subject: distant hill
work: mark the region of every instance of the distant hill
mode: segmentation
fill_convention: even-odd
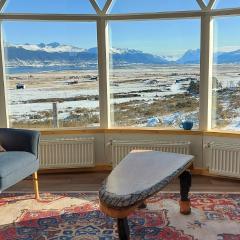
[[[240,48],[239,50],[227,52],[218,52],[214,53],[214,58],[213,56],[214,62],[214,63],[223,64],[236,63],[240,63]],[[197,50],[189,50],[185,52],[183,56],[176,61],[176,63],[183,64],[199,64],[200,62],[200,49],[195,49]]]
[[[217,63],[221,64],[222,63],[240,63],[240,48],[239,50],[228,52],[224,52],[216,53],[214,57],[214,61]]]
[[[112,49],[112,53],[113,63],[117,64],[126,63],[134,63],[153,64],[167,64],[168,62],[169,61],[163,58],[163,57],[147,53],[145,53],[141,51],[130,49],[118,53],[113,51]]]
[[[176,62],[176,63],[183,64],[199,64],[200,62],[200,49],[195,49],[197,50],[189,50],[184,53],[183,56],[179,58]]]
[[[8,66],[27,66],[36,65],[59,64],[57,65],[72,64],[97,64],[97,47],[86,49],[54,42],[47,44],[43,43],[37,44],[21,44],[17,45],[9,44],[5,47],[5,54],[7,54]],[[160,56],[133,49],[112,48],[110,49],[111,55],[111,60],[114,65],[131,64],[167,64],[171,63],[176,64],[200,64],[200,49],[188,50],[178,59],[174,61],[169,57]],[[219,52],[214,54],[214,62],[221,63],[240,63],[240,48],[239,50],[230,52]]]

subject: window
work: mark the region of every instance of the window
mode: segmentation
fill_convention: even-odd
[[[5,51],[6,75],[8,87],[9,108],[10,112],[9,118],[12,127],[19,127],[30,128],[39,127],[43,128],[62,127],[92,127],[99,126],[99,100],[98,79],[96,29],[96,23],[86,22],[13,22],[9,22],[5,21],[3,24]]]
[[[162,0],[158,1],[154,0],[140,0],[142,1],[136,0],[130,0],[132,1],[126,0],[116,0],[113,5],[111,9],[110,13],[135,13],[152,12],[173,11],[197,10],[200,10],[200,8],[196,1],[197,0],[183,0],[185,1],[179,0],[170,0],[166,1]]]
[[[107,0],[96,0],[97,3],[101,10],[102,9],[103,9],[105,5]]]
[[[214,3],[214,8],[220,9],[221,8],[233,8],[240,7],[240,0],[216,0],[215,5]]]
[[[91,14],[95,14],[95,12],[90,3],[88,0],[55,0],[20,0],[22,1],[16,0],[8,0],[3,10],[4,13],[46,13],[67,14],[77,14],[81,13]]]
[[[215,128],[225,130],[240,130],[240,74],[239,70],[240,62],[240,31],[238,31],[238,27],[240,23],[240,17],[235,16],[233,17],[218,17],[214,19],[214,54],[213,77],[213,96],[212,119],[212,128]]]
[[[153,127],[179,129],[183,120],[193,120],[195,130],[199,128],[199,105],[204,106],[201,110],[207,118],[211,110],[211,121],[203,117],[200,125],[208,129],[210,121],[212,129],[240,131],[240,79],[239,75],[240,53],[240,36],[238,32],[240,20],[240,0],[165,0],[112,0],[94,0],[60,0],[8,0],[1,3],[2,24],[4,47],[3,55],[5,59],[4,66],[8,89],[8,102],[9,116],[6,116],[5,108],[0,109],[3,125],[7,124],[6,117],[10,118],[10,127],[39,128],[66,127],[100,127],[100,110],[102,114],[101,125],[105,127],[110,116],[112,127]],[[213,37],[214,41],[213,58],[213,66],[203,65],[202,72],[212,72],[212,93],[204,99],[199,100],[200,70],[200,39],[202,40],[203,52],[208,49],[208,34],[212,35],[208,27],[208,19],[214,19]],[[106,68],[105,59],[98,59],[98,45],[105,51],[105,39],[109,57]],[[104,35],[104,21],[108,22],[109,37]],[[5,102],[5,89],[0,87],[1,101]],[[99,81],[98,70],[101,74],[101,88],[103,92],[99,95]],[[104,10],[104,6],[109,7],[107,14],[98,10]],[[108,83],[110,87],[110,99],[104,94],[108,94]],[[201,19],[207,22],[206,27],[201,24]],[[207,90],[208,86],[202,84],[203,89]],[[212,101],[212,106],[208,105],[210,97]],[[208,54],[202,56],[203,61]]]
[[[110,82],[111,104],[111,121],[113,126],[134,126],[178,128],[182,120],[188,119],[194,121],[194,127],[198,129],[199,121],[199,89],[200,33],[200,23],[199,19],[190,19],[188,20],[129,21],[109,22],[111,40],[110,57]]]

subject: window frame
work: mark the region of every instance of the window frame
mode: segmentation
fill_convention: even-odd
[[[216,0],[209,0],[209,3],[206,5],[203,0],[196,0],[202,10],[171,12],[135,13],[136,14],[109,14],[108,12],[112,4],[113,0],[107,0],[105,5],[102,10],[97,4],[95,0],[89,0],[96,12],[96,14],[30,14],[2,13],[2,9],[8,0],[2,0],[0,3],[0,21],[9,20],[22,20],[26,21],[30,20],[47,21],[79,21],[77,22],[91,21],[96,22],[97,30],[98,61],[99,81],[99,96],[100,118],[100,128],[111,128],[110,115],[110,103],[109,80],[109,46],[108,25],[108,21],[121,20],[149,20],[174,19],[197,18],[201,18],[201,36],[200,49],[201,53],[200,66],[200,124],[199,131],[207,131],[211,130],[212,84],[212,70],[213,36],[213,27],[212,20],[214,16],[240,15],[240,8],[224,9],[213,9]],[[2,26],[0,25],[1,29],[0,36],[0,104],[0,127],[9,127],[8,112],[8,107],[6,86],[5,73],[5,67],[3,55],[3,43]]]

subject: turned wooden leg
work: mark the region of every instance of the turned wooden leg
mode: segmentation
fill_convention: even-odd
[[[119,239],[122,240],[129,240],[130,238],[130,232],[127,218],[118,218],[117,221],[118,231]]]
[[[32,176],[33,176],[34,191],[35,193],[35,199],[38,199],[36,200],[40,199],[39,194],[38,181],[38,177],[37,172],[34,172]]]
[[[191,173],[189,171],[185,171],[179,176],[180,180],[180,191],[181,199],[179,203],[180,207],[180,213],[186,215],[190,214],[191,212],[190,201],[188,197],[189,192],[191,185]]]

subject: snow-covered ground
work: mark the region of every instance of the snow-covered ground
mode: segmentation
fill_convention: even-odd
[[[29,101],[42,99],[55,98],[61,98],[61,99],[73,97],[84,96],[94,96],[98,95],[98,89],[67,89],[67,85],[64,89],[57,89],[50,87],[43,87],[40,89],[32,88],[26,84],[26,88],[17,90],[18,89],[9,88],[10,112],[12,116],[15,120],[24,120],[28,116],[34,114],[45,111],[52,111],[52,102],[48,102],[26,103]],[[123,103],[128,102],[132,100],[143,101],[150,103],[155,98],[179,93],[183,93],[185,90],[181,89],[183,85],[182,83],[177,83],[173,81],[172,85],[167,88],[161,85],[161,79],[158,84],[150,84],[145,81],[133,81],[130,83],[120,83],[116,86],[111,86],[111,93],[116,94],[121,94],[123,93],[128,94],[134,92],[140,96],[134,97],[126,97],[112,98],[110,103]],[[99,107],[99,100],[81,100],[79,101],[66,101],[58,103],[58,107],[59,111],[64,112],[59,115],[59,119],[63,119],[67,117],[71,111],[77,108],[83,108],[94,109]],[[145,90],[150,90],[153,92],[140,92]]]
[[[77,75],[76,71],[68,74],[66,78],[66,73],[48,73],[44,79],[45,73],[31,74],[33,80],[25,82],[26,88],[17,90],[14,85],[18,80],[12,80],[9,89],[9,101],[11,118],[15,121],[22,121],[26,120],[35,121],[39,119],[34,119],[34,115],[41,114],[45,111],[52,112],[52,103],[51,99],[62,99],[58,104],[59,119],[65,119],[75,110],[79,108],[85,108],[99,113],[99,100],[93,98],[99,95],[98,85],[98,81],[93,82],[86,80],[86,75],[90,75],[97,74],[91,72],[81,73],[78,80],[79,84],[73,85],[68,85],[70,75]],[[190,66],[185,67],[171,66],[154,67],[143,69],[144,68],[117,69],[113,70],[110,75],[110,82],[111,104],[127,103],[134,100],[144,102],[151,104],[156,98],[161,99],[166,96],[184,93],[189,85],[191,79],[195,79],[199,80],[199,66]],[[192,116],[192,120],[198,125],[198,119],[196,119],[197,114],[196,110],[190,113],[179,112],[176,108],[176,113],[169,114],[161,117],[161,122],[178,127],[176,119],[180,118],[184,120],[187,117]],[[18,74],[14,74],[12,79],[16,79],[20,78],[24,81],[25,75]],[[77,100],[82,96],[89,96],[89,99],[83,100]],[[175,80],[187,79],[183,81],[177,81]],[[38,101],[32,104],[31,101]],[[68,98],[77,98],[70,100]],[[40,119],[44,120],[45,116]],[[150,118],[155,116],[148,116]],[[143,124],[139,123],[139,126]]]

